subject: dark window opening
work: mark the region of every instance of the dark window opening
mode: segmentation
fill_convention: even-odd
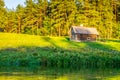
[[[91,40],[91,38],[89,37],[87,37],[87,40]]]

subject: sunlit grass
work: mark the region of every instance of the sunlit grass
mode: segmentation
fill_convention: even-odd
[[[109,41],[111,42],[107,42],[106,45],[113,47],[113,49],[120,51],[120,42],[115,42]]]
[[[22,34],[6,33],[0,33],[0,48],[16,47],[23,46],[32,46],[43,47],[50,46],[54,47],[67,48],[84,48],[89,46],[87,45],[91,45],[88,47],[98,48],[102,47],[97,44],[100,44],[104,46],[108,46],[106,47],[110,49],[111,48],[114,50],[120,50],[120,42],[106,41],[108,42],[91,42],[93,43],[87,42],[77,42],[69,41],[67,38],[63,37],[52,37],[38,36],[32,35]]]
[[[120,76],[114,76],[109,78],[103,79],[106,80],[119,80],[120,78]]]
[[[71,42],[64,37],[50,37],[38,36],[23,34],[15,34],[11,33],[13,34],[9,33],[0,33],[0,48],[16,47],[23,46],[34,46],[43,47],[50,46],[57,47],[66,48],[71,47],[69,48],[74,47],[78,47],[75,45],[80,45],[78,46],[83,47],[86,45],[83,43],[79,44],[74,42]]]
[[[24,34],[25,35],[19,34],[14,34],[4,33],[0,33],[0,46],[1,44],[0,48],[14,47],[25,46],[48,46],[49,44],[49,43],[45,41],[39,36],[30,35]]]

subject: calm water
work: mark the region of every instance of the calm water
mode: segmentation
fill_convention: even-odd
[[[48,69],[44,68],[0,68],[0,80],[120,80],[120,69],[80,69],[76,70],[70,69],[60,69],[54,68],[55,69],[51,68],[51,69],[46,68]]]

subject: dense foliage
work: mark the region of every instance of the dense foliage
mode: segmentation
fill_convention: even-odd
[[[61,36],[65,36],[69,35],[69,31],[71,26],[74,25],[78,26],[81,24],[85,25],[83,26],[93,27],[97,28],[100,34],[100,37],[105,38],[120,38],[120,14],[120,1],[118,0],[26,0],[25,2],[25,6],[19,5],[17,7],[14,11],[14,9],[10,10],[6,8],[4,8],[4,1],[2,0],[0,0],[0,31],[15,33],[21,33],[38,35],[42,35]]]
[[[69,41],[69,39],[64,37],[51,37],[31,35],[23,34],[4,33],[0,33],[0,66],[26,66],[30,67],[35,66],[39,66],[60,67],[71,68],[90,67],[100,67],[98,68],[107,67],[120,67],[120,40],[109,40],[102,42],[77,42]]]
[[[18,48],[8,48],[4,50],[0,50],[0,66],[27,66],[31,67],[34,66],[38,66],[55,67],[63,68],[64,67],[69,68],[73,68],[88,67],[88,68],[92,67],[101,68],[108,67],[112,68],[116,67],[120,67],[120,55],[117,51],[112,54],[111,54],[110,50],[109,52],[102,52],[99,50],[95,50],[94,48],[94,52],[89,52],[92,50],[90,49],[88,50],[88,48],[83,50],[87,50],[89,51],[87,52],[82,52],[66,50],[58,48],[54,48],[44,47],[45,48],[36,47],[32,48],[28,47],[22,47]]]

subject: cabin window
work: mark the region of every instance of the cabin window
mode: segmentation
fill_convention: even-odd
[[[87,40],[90,40],[90,37],[87,37]]]

